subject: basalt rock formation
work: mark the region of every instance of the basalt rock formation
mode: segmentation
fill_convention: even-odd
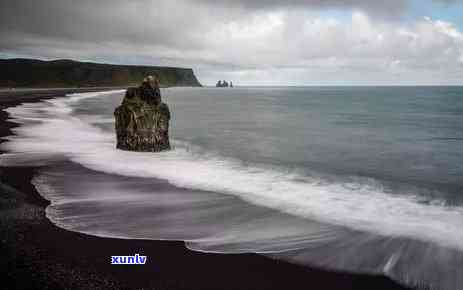
[[[233,87],[233,84],[230,80],[230,83],[226,82],[228,81],[222,80],[224,81],[220,80],[219,80],[216,85],[216,87]]]
[[[170,113],[167,104],[162,102],[159,88],[152,88],[148,83],[144,82],[141,86],[137,87],[128,88],[122,103],[115,111],[117,142],[117,148],[124,150],[150,152],[158,152],[170,149],[169,137],[168,133],[169,127]]]

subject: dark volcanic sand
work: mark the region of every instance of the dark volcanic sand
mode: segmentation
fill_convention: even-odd
[[[0,274],[0,289],[112,289],[262,289],[354,289],[383,290],[405,289],[387,278],[382,277],[331,272],[303,267],[272,259],[255,254],[224,255],[194,252],[186,249],[183,242],[140,240],[129,240],[95,237],[64,230],[55,226],[46,218],[44,209],[49,204],[36,191],[30,182],[36,168],[30,167],[14,168],[0,167]],[[62,96],[66,93],[78,91],[88,91],[96,89],[61,89],[57,90],[0,91],[0,109],[26,102],[33,102],[41,99]],[[120,266],[110,265],[110,255],[131,255],[137,253],[148,256],[147,265]],[[0,137],[11,135],[10,129],[16,125],[6,121],[7,115],[4,111],[0,111]]]

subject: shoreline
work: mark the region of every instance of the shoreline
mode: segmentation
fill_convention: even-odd
[[[6,285],[16,285],[17,289],[40,289],[44,288],[69,289],[133,289],[137,288],[158,289],[337,289],[382,289],[386,290],[405,289],[386,277],[333,272],[296,265],[255,254],[218,254],[189,251],[181,241],[130,240],[97,237],[69,231],[60,228],[51,223],[45,216],[45,209],[49,202],[42,198],[31,183],[36,167],[0,167],[0,189],[2,193],[0,200],[0,251],[3,258],[0,263],[1,270],[5,275]],[[0,138],[13,134],[10,130],[18,125],[7,121],[8,115],[3,109],[26,102],[31,102],[63,96],[68,93],[99,91],[114,88],[96,88],[52,89],[0,91]],[[147,265],[139,266],[120,265],[114,266],[110,265],[110,255],[132,255],[136,253],[148,256]]]

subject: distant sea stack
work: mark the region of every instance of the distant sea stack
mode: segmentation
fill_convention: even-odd
[[[233,87],[233,82],[232,84],[231,80],[229,84],[227,81],[223,80],[224,81],[219,80],[216,85],[216,87]]]
[[[139,87],[128,88],[121,105],[117,107],[114,114],[116,122],[115,126],[117,138],[117,148],[123,150],[147,152],[156,152],[170,150],[169,133],[168,135],[170,116],[168,105],[162,102],[159,87],[159,82],[156,77],[148,76]]]
[[[41,87],[45,88],[58,87],[90,87],[113,86],[117,87],[136,86],[148,75],[156,75],[159,79],[160,85],[164,87],[173,86],[201,86],[192,69],[188,68],[149,66],[118,65],[81,62],[70,60],[62,60],[46,61],[30,59],[0,59],[0,87],[8,88],[23,87]]]

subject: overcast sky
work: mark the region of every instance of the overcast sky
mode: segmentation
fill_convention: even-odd
[[[203,85],[214,85],[218,79],[232,80],[236,85],[358,85],[387,84],[463,84],[463,1],[455,0],[264,0],[251,1],[239,0],[130,0],[16,0],[12,1],[0,0],[0,58],[29,57],[45,59],[68,58],[80,60],[128,64],[161,65],[192,67]]]

